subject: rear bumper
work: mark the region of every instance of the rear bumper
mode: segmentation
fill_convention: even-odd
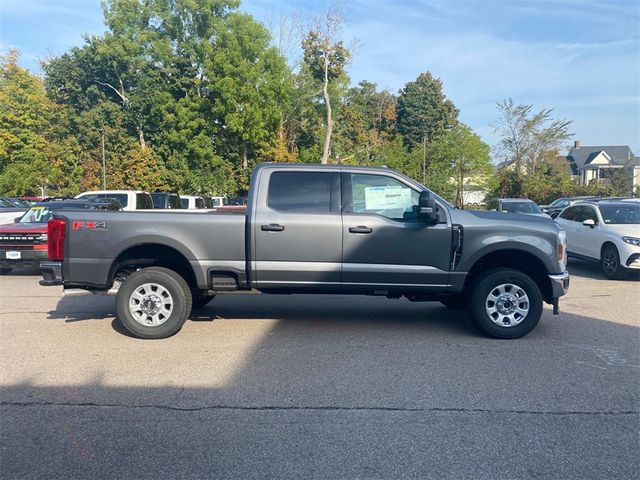
[[[63,285],[62,274],[62,263],[60,262],[44,261],[40,263],[40,268],[43,278],[44,279],[39,281],[39,284],[43,286],[56,286]]]

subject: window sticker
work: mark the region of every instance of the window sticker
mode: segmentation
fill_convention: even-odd
[[[404,209],[411,205],[411,190],[400,186],[376,186],[374,187],[365,187],[365,210],[379,210]]]

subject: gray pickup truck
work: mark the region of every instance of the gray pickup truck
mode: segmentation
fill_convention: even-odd
[[[466,308],[474,324],[490,337],[519,338],[533,329],[541,318],[543,301],[553,305],[558,313],[558,300],[568,289],[565,233],[550,219],[498,212],[459,210],[406,176],[385,168],[283,164],[260,164],[253,173],[246,212],[212,212],[206,213],[67,211],[55,215],[48,225],[49,261],[41,263],[42,285],[56,285],[98,293],[117,289],[117,317],[136,337],[152,339],[168,337],[179,331],[193,309],[207,304],[217,293],[248,292],[299,294],[362,294],[414,301],[438,301],[451,308]]]

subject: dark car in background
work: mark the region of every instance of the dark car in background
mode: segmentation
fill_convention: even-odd
[[[227,204],[229,206],[246,206],[247,204],[247,197],[245,196],[238,196],[236,197],[232,197],[228,199]]]
[[[542,210],[553,218],[554,218],[565,208],[578,202],[588,200],[595,197],[589,196],[568,196],[558,198],[552,202],[548,205],[541,205],[540,207]]]
[[[14,223],[0,226],[0,274],[6,274],[16,267],[25,267],[38,268],[41,260],[47,260],[47,222],[52,216],[53,212],[63,210],[82,210],[86,209],[115,211],[122,210],[120,203],[114,199],[107,198],[94,201],[72,200],[52,200],[40,202],[32,206],[25,212],[20,212]]]
[[[183,207],[180,197],[178,194],[170,192],[155,192],[150,194],[152,199],[154,209],[182,209]]]

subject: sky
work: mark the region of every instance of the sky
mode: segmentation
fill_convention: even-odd
[[[499,141],[491,125],[498,117],[496,102],[510,97],[517,103],[531,104],[536,111],[551,107],[554,118],[572,120],[573,140],[580,140],[583,145],[628,145],[640,157],[640,0],[625,0],[345,0],[343,4],[347,19],[343,32],[344,43],[356,46],[348,72],[353,85],[364,79],[395,93],[422,72],[429,71],[443,82],[445,93],[460,110],[459,119],[471,127],[491,146]],[[17,47],[21,52],[21,65],[40,74],[39,60],[62,54],[72,46],[82,45],[82,34],[100,35],[105,29],[99,0],[0,0],[0,50]],[[308,19],[322,12],[328,2],[295,0],[244,0],[239,8],[265,23],[276,24],[280,17]],[[294,63],[299,52],[294,47],[289,60]]]

